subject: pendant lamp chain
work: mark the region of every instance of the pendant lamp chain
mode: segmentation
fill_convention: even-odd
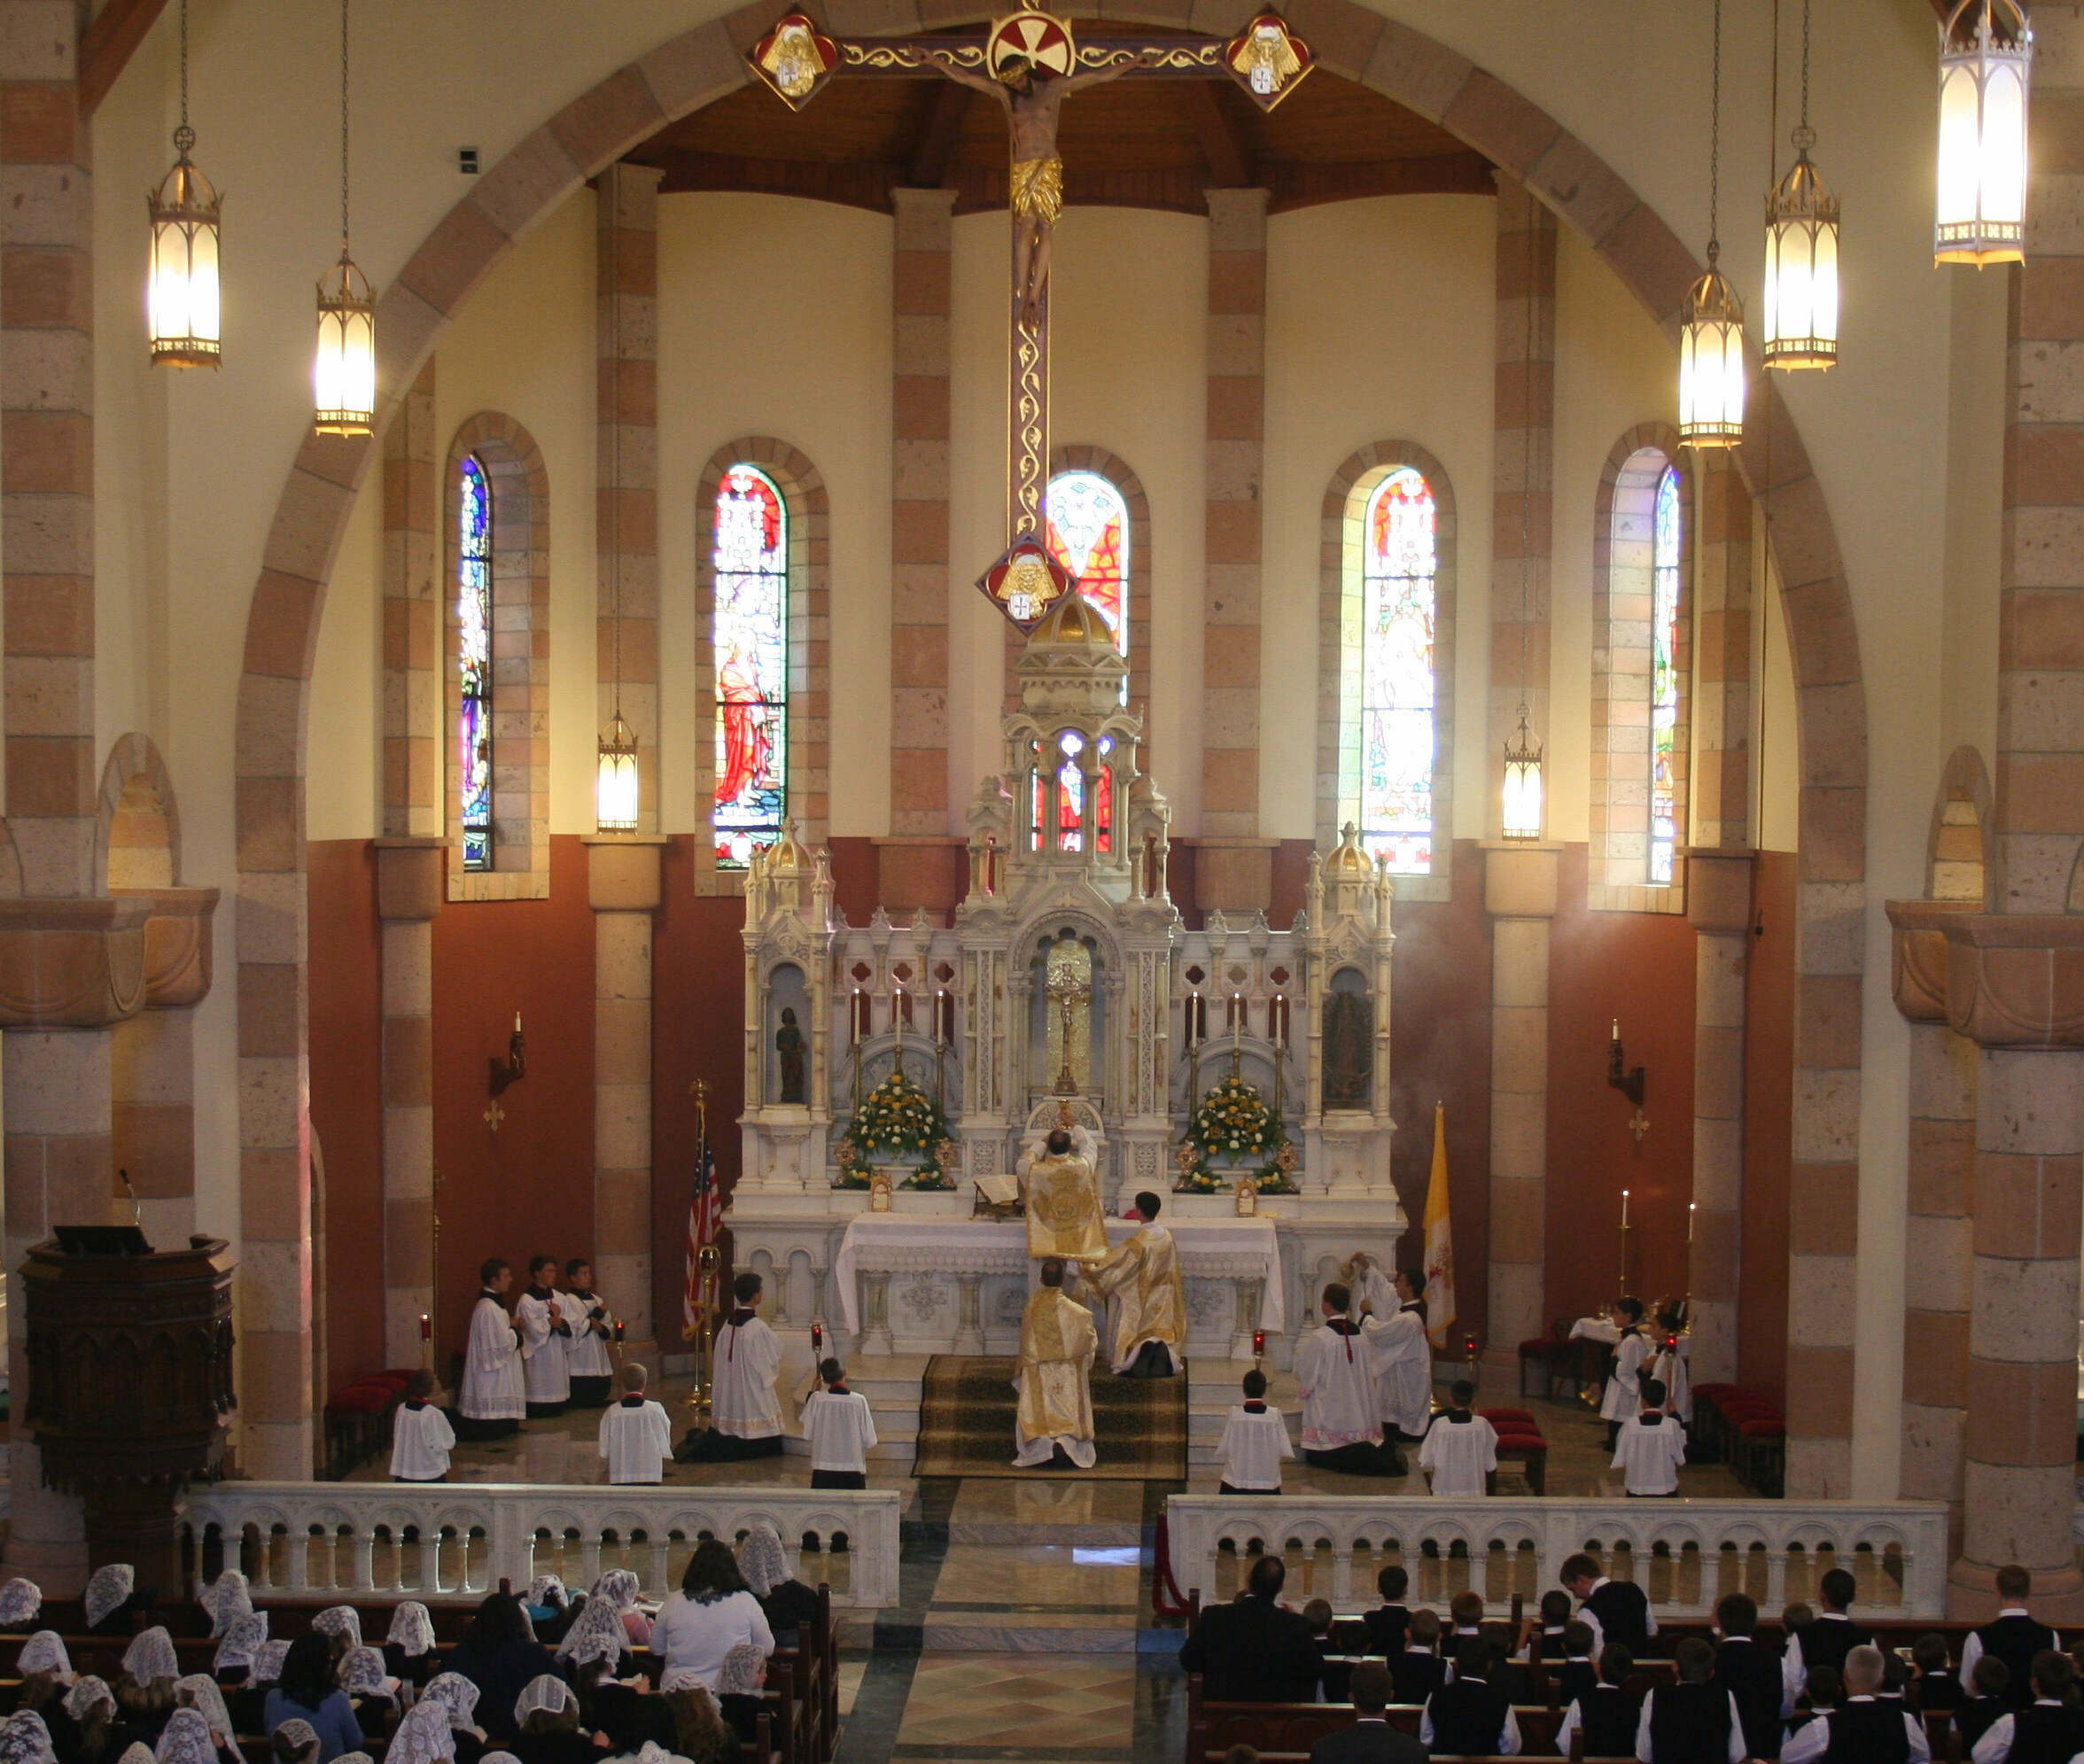
[[[340,190],[342,256],[347,255],[350,237],[350,114],[349,0],[342,0],[341,12],[340,125],[341,166]]]
[[[1692,284],[1683,305],[1679,386],[1679,439],[1695,448],[1734,447],[1741,440],[1745,397],[1742,300],[1719,268],[1720,105],[1722,58],[1722,0],[1715,0],[1711,95],[1710,207],[1706,273]]]
[[[1713,13],[1713,40],[1711,89],[1710,219],[1707,250],[1708,268],[1712,276],[1718,261],[1720,83],[1722,52],[1722,0],[1715,0]]]
[[[375,298],[366,279],[353,262],[350,251],[350,0],[341,0],[340,49],[340,184],[341,253],[332,276],[318,289],[318,340],[314,370],[316,433],[363,439],[374,433],[376,399],[376,362],[374,348]]]
[[[184,154],[193,146],[195,138],[189,119],[189,40],[187,0],[181,0],[179,10],[179,82],[180,123],[174,139],[178,151]]]
[[[622,621],[622,504],[624,490],[620,470],[623,416],[621,399],[623,291],[620,275],[621,190],[612,169],[602,179],[601,194],[608,205],[606,215],[610,330],[609,371],[612,377],[607,390],[607,417],[610,426],[608,565],[610,597],[611,718],[598,743],[596,784],[596,827],[600,832],[636,832],[640,823],[641,797],[636,737],[622,717],[620,703]]]
[[[1538,840],[1542,828],[1542,746],[1533,739],[1529,701],[1531,656],[1531,509],[1536,410],[1533,395],[1539,251],[1537,200],[1525,186],[1527,256],[1523,295],[1525,308],[1522,360],[1522,478],[1520,495],[1520,548],[1521,606],[1520,655],[1520,694],[1515,728],[1504,750],[1500,834],[1505,840]]]

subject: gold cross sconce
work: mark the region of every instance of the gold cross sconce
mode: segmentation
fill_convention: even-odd
[[[1652,1123],[1638,1105],[1627,1124],[1639,1147]]]
[[[495,1098],[491,1103],[481,1117],[486,1123],[495,1136],[506,1117],[507,1113]]]

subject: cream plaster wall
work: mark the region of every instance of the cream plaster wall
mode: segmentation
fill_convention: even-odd
[[[745,434],[766,434],[790,443],[817,465],[828,488],[831,513],[832,658],[831,831],[844,835],[883,833],[889,825],[889,692],[891,315],[890,219],[864,211],[784,198],[727,193],[662,197],[659,206],[659,523],[661,611],[663,827],[671,833],[695,829],[694,741],[712,739],[710,684],[694,679],[696,556],[707,525],[694,500],[699,473],[714,450]]]
[[[1315,697],[1322,501],[1334,472],[1357,447],[1388,438],[1416,441],[1439,458],[1451,483],[1458,517],[1455,837],[1481,836],[1491,523],[1495,203],[1488,197],[1426,196],[1324,206],[1276,216],[1269,223],[1267,405],[1262,703],[1261,834],[1287,839],[1314,837]]]
[[[335,255],[334,39],[330,17],[261,0],[193,0],[193,105],[200,161],[228,192],[226,366],[171,384],[124,363],[125,336],[136,337],[142,195],[164,173],[173,103],[170,12],[97,119],[101,492],[97,517],[108,638],[97,697],[104,742],[142,724],[160,742],[181,791],[187,879],[222,886],[217,990],[198,1020],[199,1224],[236,1237],[235,859],[232,839],[233,723],[245,614],[268,525],[307,416],[311,285]],[[1845,362],[1787,387],[1831,509],[1862,633],[1872,761],[1862,1131],[1861,1368],[1854,1486],[1863,1496],[1893,1488],[1896,1319],[1901,1311],[1904,1034],[1888,998],[1885,898],[1917,892],[1932,783],[1951,739],[1989,722],[1986,685],[1951,679],[1940,658],[1955,613],[1965,627],[1987,618],[1989,488],[1980,481],[1934,497],[1931,474],[1955,447],[1987,462],[1987,372],[1956,352],[1990,360],[1990,294],[1929,268],[1932,18],[1912,0],[1842,0],[1815,18],[1817,159],[1847,205]],[[639,52],[722,9],[720,3],[610,8],[367,0],[356,9],[356,256],[380,288],[467,185],[453,170],[455,146],[473,144],[492,164],[541,120]],[[1641,7],[1638,0],[1510,0],[1455,11],[1418,0],[1377,0],[1382,9],[1468,55],[1558,117],[1696,245],[1706,236],[1706,9]],[[1733,8],[1725,51],[1724,265],[1755,299],[1768,77],[1762,13]],[[1489,448],[1446,455],[1464,512],[1464,665],[1476,661]],[[881,823],[881,750],[847,789],[836,741],[835,797]],[[963,381],[957,424],[981,423],[992,443],[959,470],[996,476],[998,417]],[[964,244],[958,253],[959,329],[972,286],[1000,247]],[[975,554],[984,504],[970,488],[956,528],[956,559]],[[860,470],[887,474],[887,431],[864,415]],[[1265,679],[1277,693],[1294,639],[1272,635]],[[1199,449],[1199,416],[1175,407],[1182,452]],[[878,520],[887,493],[854,492],[860,521]],[[833,447],[794,437],[832,475]],[[1290,804],[1270,802],[1268,831],[1286,830]],[[1269,444],[1269,479],[1291,468]],[[793,299],[787,287],[754,287],[765,300]],[[1314,504],[1332,458],[1308,478]],[[1984,410],[1949,421],[1949,400]],[[1149,478],[1149,459],[1113,441]],[[871,611],[867,641],[888,622]]]
[[[1152,534],[1137,538],[1157,565],[1154,576],[1132,552],[1131,594],[1144,594],[1152,620],[1150,727],[1155,778],[1172,804],[1175,830],[1193,831],[1199,817],[1207,279],[1207,221],[1200,216],[1103,208],[1072,208],[1061,223],[1052,261],[1054,443],[1103,447],[1128,463],[1150,500]],[[980,777],[1001,770],[1000,715],[1006,621],[969,586],[1005,548],[1006,295],[1009,245],[1003,215],[968,215],[954,223],[952,400],[953,403],[950,832],[960,832]]]
[[[315,841],[369,839],[381,833],[383,705],[383,500],[380,486],[373,481],[357,499],[332,579],[315,651],[307,717],[309,781],[307,796],[307,837]]]

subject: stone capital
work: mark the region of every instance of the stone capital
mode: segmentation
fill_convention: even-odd
[[[1488,841],[1483,843],[1485,904],[1487,913],[1497,918],[1551,919],[1557,913],[1559,866],[1562,845],[1547,842]]]
[[[1700,935],[1736,936],[1747,934],[1753,922],[1753,887],[1756,853],[1748,848],[1686,847],[1681,850],[1685,865],[1686,911],[1689,923]]]
[[[152,1009],[193,1006],[208,995],[214,978],[213,917],[221,895],[217,888],[169,888],[111,890],[118,898],[141,897],[151,902],[151,915],[145,925],[145,977],[147,1006]]]
[[[1987,1048],[2053,1049],[2084,1047],[2084,915],[1970,913],[1944,918],[1947,944],[1947,1021],[1958,1032]]]
[[[387,921],[430,921],[438,914],[443,901],[447,841],[433,837],[386,837],[372,841],[377,854],[377,902],[379,919]]]
[[[70,899],[39,898],[0,900],[0,1028],[105,1028],[135,1015],[146,1004],[146,925],[154,909],[149,894]]]
[[[1892,993],[1900,1013],[1911,1022],[1935,1023],[1947,1022],[1948,951],[1946,922],[1979,910],[1976,903],[1921,900],[1887,901],[1884,905],[1892,924]]]
[[[664,835],[593,835],[585,838],[588,859],[588,905],[596,912],[651,913],[662,903],[662,853],[667,841]]]

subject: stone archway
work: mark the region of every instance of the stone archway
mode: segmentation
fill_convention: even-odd
[[[311,1461],[307,1152],[304,790],[307,688],[330,569],[377,442],[307,437],[278,502],[250,610],[237,714],[237,781],[242,1209],[248,1264],[275,1294],[242,1342],[248,1467],[257,1476],[302,1476]],[[1863,934],[1868,724],[1854,613],[1830,514],[1794,422],[1769,381],[1760,385],[1738,466],[1756,494],[1771,489],[1771,531],[1799,686],[1801,880],[1794,1118],[1794,1194],[1812,1197],[1831,1222],[1855,1217],[1861,1083],[1858,1011],[1843,1022],[1845,983],[1858,986]],[[377,325],[381,425],[477,282],[533,222],[657,128],[746,83],[743,56],[760,26],[742,12],[684,32],[597,83],[528,136],[435,226],[381,299]],[[1650,313],[1670,326],[1699,264],[1665,221],[1584,143],[1497,77],[1419,32],[1349,0],[1296,0],[1290,15],[1323,64],[1436,121],[1528,186],[1582,236]],[[1839,1496],[1850,1492],[1851,1327],[1804,1317],[1809,1280],[1795,1277],[1788,1364],[1791,1494]],[[923,28],[917,0],[895,0],[875,16],[893,32]],[[1112,12],[1129,22],[1177,23],[1148,4],[1129,4]],[[981,21],[989,9],[958,6],[934,25]]]

